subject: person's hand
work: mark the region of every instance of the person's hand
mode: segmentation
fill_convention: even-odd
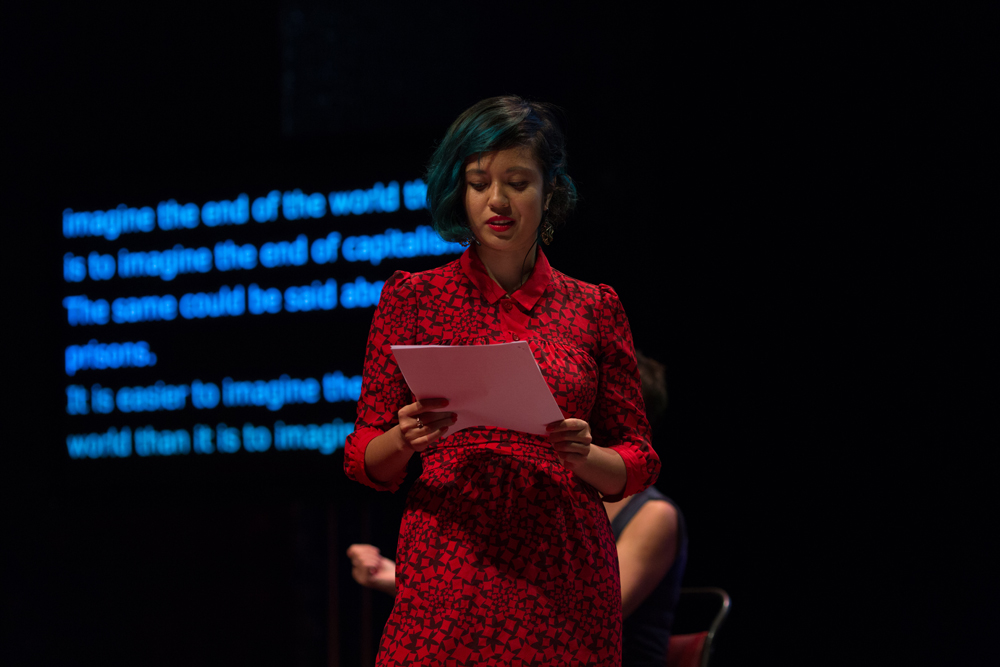
[[[352,563],[352,575],[358,583],[365,586],[369,586],[371,577],[377,573],[381,564],[381,556],[378,548],[369,544],[353,544],[347,549],[347,554]]]
[[[395,563],[381,555],[378,548],[369,544],[352,544],[346,552],[352,563],[352,576],[360,584],[366,587],[384,591],[393,594],[395,585]]]
[[[449,412],[434,412],[448,405],[448,400],[441,398],[419,400],[400,409],[398,413],[399,429],[403,439],[404,447],[414,452],[421,452],[428,447],[431,443],[440,438],[457,419],[457,414]]]
[[[590,426],[586,421],[579,419],[567,419],[546,425],[549,440],[563,465],[570,470],[574,471],[585,463],[591,451],[591,437]]]

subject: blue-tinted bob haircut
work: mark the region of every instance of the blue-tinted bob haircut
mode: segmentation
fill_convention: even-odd
[[[553,193],[544,220],[556,227],[563,223],[578,199],[575,185],[566,172],[565,138],[550,105],[531,102],[516,96],[503,96],[483,100],[462,113],[453,123],[432,156],[427,171],[427,201],[435,229],[447,241],[465,241],[471,237],[465,206],[465,179],[462,167],[466,159],[472,155],[518,147],[528,147],[532,150],[545,180],[545,194]]]

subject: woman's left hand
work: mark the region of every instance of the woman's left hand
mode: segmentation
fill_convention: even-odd
[[[573,472],[585,463],[591,451],[591,433],[589,423],[580,419],[567,419],[546,425],[549,440],[564,466]]]
[[[575,476],[594,487],[605,496],[613,496],[624,492],[627,480],[627,472],[622,456],[611,448],[592,444],[591,427],[586,421],[579,419],[566,419],[546,425],[549,440],[564,467],[573,472]]]

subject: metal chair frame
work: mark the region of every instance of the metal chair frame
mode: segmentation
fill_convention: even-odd
[[[729,613],[731,602],[729,595],[725,590],[717,587],[692,587],[679,589],[682,598],[686,595],[710,595],[717,596],[721,602],[719,610],[711,623],[701,652],[700,667],[707,667],[713,650],[713,644],[716,633]]]

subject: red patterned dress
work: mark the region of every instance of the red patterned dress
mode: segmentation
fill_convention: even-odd
[[[545,438],[500,428],[468,428],[435,442],[422,453],[423,472],[410,491],[399,534],[395,606],[383,632],[377,665],[620,665],[621,603],[616,546],[599,492],[564,468]],[[608,286],[583,283],[552,269],[540,249],[530,280],[510,297],[490,278],[475,252],[470,249],[459,259],[437,269],[414,274],[397,272],[385,285],[369,336],[356,427],[346,444],[345,467],[348,477],[378,489],[397,490],[405,474],[383,485],[366,477],[363,454],[370,440],[397,424],[397,411],[414,400],[391,354],[390,344],[471,345],[527,340],[564,416],[588,420],[595,444],[615,449],[626,463],[627,480],[623,495],[638,493],[656,480],[660,462],[651,447],[629,325],[616,293]]]

